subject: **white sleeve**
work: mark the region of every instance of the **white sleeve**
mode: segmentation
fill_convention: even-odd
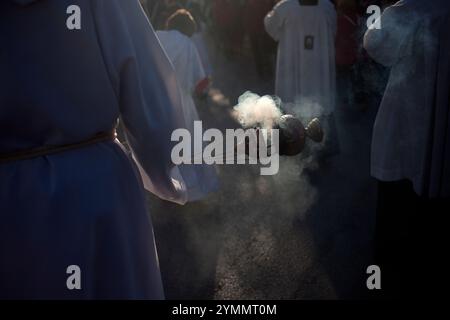
[[[392,66],[403,56],[408,53],[408,45],[410,45],[417,22],[418,16],[412,12],[404,1],[399,1],[394,5],[387,8],[379,19],[381,23],[381,29],[369,28],[364,37],[364,47],[370,56],[376,61],[388,67]]]
[[[275,41],[279,41],[282,33],[284,24],[283,9],[286,3],[286,1],[282,1],[275,5],[275,6],[272,11],[269,12],[266,16],[264,20],[264,22],[265,28],[267,32]]]
[[[164,199],[178,203],[185,203],[187,197],[181,183],[176,181],[172,178],[173,166],[171,159],[172,144],[171,139],[172,132],[183,124],[180,118],[182,107],[180,93],[173,68],[162,48],[138,1],[139,0],[99,0],[92,2],[95,21],[102,53],[120,104],[121,119],[125,129],[127,140],[132,150],[134,157],[142,170],[144,184],[150,180],[149,189],[158,196]]]

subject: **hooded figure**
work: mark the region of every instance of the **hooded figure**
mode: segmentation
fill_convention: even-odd
[[[381,17],[381,29],[370,28],[365,35],[365,48],[376,61],[391,68],[389,80],[374,126],[371,162],[371,173],[379,181],[379,201],[378,206],[376,240],[378,262],[385,267],[385,287],[394,294],[401,292],[417,294],[424,286],[428,295],[430,286],[438,286],[445,277],[443,266],[444,239],[443,220],[450,210],[450,35],[450,3],[445,0],[405,0],[387,8]]]
[[[171,177],[171,134],[180,122],[181,101],[174,71],[137,0],[7,0],[0,3],[0,159],[0,298],[17,299],[164,299],[152,225],[147,213],[142,179],[133,160],[129,158],[112,133],[120,117],[134,155],[158,194],[165,199],[180,203],[186,203],[186,193]],[[73,29],[66,23],[74,14],[81,18],[78,28]]]

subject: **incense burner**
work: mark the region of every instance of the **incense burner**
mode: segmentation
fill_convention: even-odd
[[[301,153],[304,150],[307,138],[308,138],[315,142],[319,143],[323,141],[324,135],[319,119],[315,118],[305,127],[300,120],[292,115],[287,114],[282,116],[276,123],[274,129],[279,129],[279,154],[286,156],[294,156]]]

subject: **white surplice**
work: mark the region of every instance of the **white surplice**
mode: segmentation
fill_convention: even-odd
[[[322,106],[324,114],[329,114],[333,112],[335,103],[335,50],[336,14],[333,4],[328,0],[320,0],[316,6],[300,6],[299,0],[283,0],[275,6],[273,10],[266,16],[265,21],[266,30],[273,39],[279,42],[278,51],[275,93],[285,102],[298,102],[307,101],[311,103],[317,103]]]
[[[175,30],[168,31],[158,31],[157,35],[162,45],[174,67],[181,92],[185,126],[191,133],[194,138],[194,121],[200,120],[193,98],[196,85],[206,77],[200,56],[194,43],[190,38]],[[179,166],[180,172],[186,185],[188,196],[188,201],[192,201],[201,200],[209,193],[217,190],[218,184],[218,180],[214,167],[204,164],[198,165],[183,165]]]
[[[370,28],[365,35],[364,46],[372,58],[391,69],[389,80],[374,126],[371,161],[371,175],[382,181],[396,181],[406,179],[412,181],[417,194],[432,197],[450,197],[450,128],[449,124],[450,40],[448,33],[450,29],[450,3],[446,0],[431,0],[427,1],[413,0],[403,0],[387,8],[381,16],[382,29]]]

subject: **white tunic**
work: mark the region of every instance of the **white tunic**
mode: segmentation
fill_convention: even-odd
[[[449,89],[448,69],[450,58],[448,47],[449,39],[445,37],[450,29],[448,19],[450,4],[445,0],[432,0],[426,1],[411,0],[400,1],[385,10],[381,17],[381,29],[369,29],[365,36],[364,45],[369,54],[378,62],[391,68],[390,78],[374,126],[371,161],[371,175],[382,181],[395,181],[407,179],[413,182],[415,190],[419,195],[438,196],[450,196],[448,163],[449,157],[444,148],[450,138],[448,129]]]
[[[185,126],[191,133],[194,137],[194,121],[200,120],[194,101],[192,96],[195,90],[196,85],[202,80],[206,78],[206,75],[201,60],[195,45],[191,39],[179,32],[174,30],[168,31],[158,31],[157,35],[162,45],[174,67],[179,85],[182,92],[181,93]],[[209,193],[217,189],[218,183],[214,167],[206,165],[181,165],[179,168],[188,192],[188,201],[194,201],[202,199]]]
[[[283,0],[275,6],[273,10],[265,17],[265,26],[267,31],[272,38],[279,42],[276,78],[276,94],[285,102],[297,102],[305,100],[309,102],[319,103],[323,108],[325,114],[333,113],[335,101],[335,50],[336,14],[333,4],[328,0],[319,0],[318,6],[300,6],[298,0]]]

